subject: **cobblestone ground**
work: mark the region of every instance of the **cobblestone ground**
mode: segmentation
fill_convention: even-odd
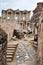
[[[30,45],[27,43],[23,43],[25,42],[21,43],[18,45],[18,46],[15,56],[15,58],[17,65],[35,65],[36,63],[36,56],[34,55],[36,55],[34,50],[31,45]]]
[[[37,60],[36,55],[37,57],[35,50],[34,49],[29,42],[25,41],[22,41],[22,40],[18,42],[18,45],[15,55],[13,62],[9,63],[9,65],[37,65],[36,62],[36,58]],[[14,43],[14,42],[13,41],[13,43]]]

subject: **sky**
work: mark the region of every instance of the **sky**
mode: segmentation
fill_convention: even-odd
[[[1,17],[1,12],[2,10],[11,9],[15,9],[13,10],[17,9],[24,10],[33,11],[37,5],[37,2],[43,2],[43,0],[0,0],[0,15]]]

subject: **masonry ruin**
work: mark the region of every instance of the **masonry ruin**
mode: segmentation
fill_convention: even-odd
[[[13,56],[14,58],[14,53],[15,55],[15,56],[14,60],[15,60],[15,58],[17,63],[15,64],[18,65],[21,63],[21,65],[22,65],[22,63],[26,63],[24,64],[29,65],[30,62],[30,65],[43,65],[43,2],[39,2],[38,4],[37,2],[37,7],[36,7],[34,11],[33,9],[33,15],[30,21],[30,11],[25,10],[23,11],[18,10],[20,9],[14,10],[10,9],[4,10],[2,10],[2,16],[0,18],[0,25],[2,29],[6,32],[8,36],[8,40],[10,40],[10,42],[8,44],[7,51],[8,49],[7,54],[7,59],[8,59],[10,55],[10,61],[11,63]],[[29,34],[29,36],[28,34],[26,38],[26,35],[21,41],[20,38],[18,42],[18,38],[15,42],[15,40],[11,40],[11,39],[14,35],[14,30],[19,30],[21,32],[25,31],[23,30],[28,30],[28,28],[29,26],[32,30],[32,35]],[[12,51],[13,51],[13,55],[12,57],[12,52],[9,53],[9,48],[11,52]],[[32,37],[32,38],[30,41],[31,35]],[[33,46],[31,43],[32,40]],[[16,51],[16,53],[14,52]],[[13,60],[13,64],[14,62]],[[18,44],[15,44],[16,43]],[[15,51],[14,50],[15,48]],[[6,58],[5,59],[6,61]]]
[[[37,28],[37,31],[34,31],[38,34],[35,36],[38,36],[38,40],[37,43],[38,41],[38,46],[37,53],[39,57],[39,62],[41,62],[37,65],[43,65],[43,3],[42,2],[38,2],[40,3],[37,3],[37,6],[33,12],[34,13],[32,19],[33,22],[35,27],[34,28],[38,27]],[[35,25],[36,23],[36,27]]]
[[[16,29],[21,31],[26,30],[27,30],[27,29],[30,24],[29,20],[30,22],[30,11],[25,10],[23,11],[18,10],[20,9],[15,10],[10,9],[6,10],[2,10],[2,17],[0,17],[0,24],[3,30],[4,29],[8,35],[8,40],[10,40],[12,38],[14,30]]]

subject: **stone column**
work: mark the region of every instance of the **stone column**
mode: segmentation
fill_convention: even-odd
[[[38,54],[39,58],[40,62],[39,60],[40,64],[38,65],[43,65],[43,21],[42,21],[39,26],[38,38]]]
[[[21,23],[21,12],[19,12],[19,20]]]
[[[23,21],[22,23],[22,32],[23,30]]]
[[[26,31],[27,29],[27,21],[26,23]]]

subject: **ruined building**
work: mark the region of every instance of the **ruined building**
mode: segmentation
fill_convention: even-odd
[[[21,29],[19,30],[23,31],[23,29],[27,29],[27,26],[28,28],[30,21],[29,23],[30,17],[30,11],[25,10],[23,11],[18,10],[20,9],[15,10],[10,9],[6,10],[2,10],[2,14],[0,18],[0,24],[3,30],[4,29],[8,35],[8,40],[10,40],[11,39],[13,35],[14,29],[18,29],[16,30]]]
[[[39,2],[38,4],[37,2],[37,6],[33,12],[33,15],[31,20],[33,25],[34,25],[33,28],[37,30],[34,31],[36,32],[35,35],[37,32],[38,39],[37,43],[38,41],[38,47],[37,51],[39,51],[37,53],[39,58],[39,62],[38,65],[43,65],[43,2]]]

